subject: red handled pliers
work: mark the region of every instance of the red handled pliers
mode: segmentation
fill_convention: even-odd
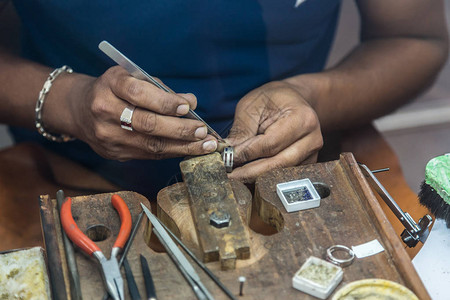
[[[122,198],[119,195],[115,194],[111,197],[112,204],[119,214],[121,222],[120,230],[112,249],[110,259],[106,259],[100,248],[79,229],[73,218],[71,211],[71,207],[72,199],[68,196],[62,205],[60,214],[61,224],[70,240],[89,255],[94,256],[100,263],[102,270],[102,276],[109,294],[114,300],[124,300],[124,286],[117,258],[117,255],[124,246],[130,234],[132,222],[130,211]]]

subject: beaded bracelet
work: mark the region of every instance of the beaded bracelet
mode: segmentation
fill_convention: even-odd
[[[54,71],[50,73],[41,91],[40,91],[35,110],[35,125],[38,132],[44,137],[51,141],[56,142],[67,142],[75,139],[70,136],[65,134],[57,135],[50,133],[44,128],[42,118],[42,111],[44,103],[46,96],[49,92],[53,82],[62,72],[72,73],[73,71],[69,66],[65,65],[60,68],[55,69]]]

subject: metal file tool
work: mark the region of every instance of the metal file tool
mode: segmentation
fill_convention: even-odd
[[[147,81],[153,84],[157,87],[169,93],[175,94],[175,92],[163,84],[159,82],[142,69],[113,46],[107,41],[103,41],[98,45],[99,49],[105,53],[109,57],[119,65],[125,69],[134,77],[138,79]],[[186,117],[191,119],[195,119],[201,121],[207,127],[208,133],[215,137],[220,141],[223,141],[223,138],[207,123],[196,113],[191,108],[186,116]]]
[[[150,212],[148,208],[141,203],[142,208],[149,219],[153,227],[153,231],[159,239],[161,243],[165,248],[175,263],[177,267],[189,283],[191,286],[198,299],[206,299],[210,300],[215,299],[206,288],[200,280],[200,278],[193,267],[182,253],[175,243],[170,237],[166,230],[163,227],[158,219]]]

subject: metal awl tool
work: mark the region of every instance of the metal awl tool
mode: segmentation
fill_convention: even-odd
[[[165,85],[159,82],[142,69],[108,42],[107,41],[103,41],[99,44],[98,48],[119,65],[121,66],[129,72],[131,76],[135,77],[135,78],[149,82],[168,93],[174,94],[176,93]],[[186,117],[191,119],[195,119],[200,121],[207,127],[208,133],[218,139],[218,141],[224,141],[222,137],[207,123],[196,113],[191,108],[186,116]]]
[[[210,300],[215,299],[206,288],[201,281],[200,278],[193,267],[182,253],[175,243],[170,237],[167,231],[163,227],[157,217],[153,215],[147,207],[141,203],[142,208],[149,219],[153,227],[153,231],[165,248],[167,252],[171,257],[174,261],[177,267],[189,283],[191,286],[198,299],[206,299]]]
[[[416,246],[419,241],[424,243],[428,237],[429,233],[429,227],[432,223],[432,219],[430,215],[426,214],[420,219],[418,225],[414,220],[408,213],[403,211],[398,205],[392,197],[378,180],[373,174],[373,173],[366,165],[359,163],[359,166],[363,174],[368,180],[371,186],[376,190],[379,195],[385,202],[405,228],[401,235],[402,240],[407,246],[411,248]]]
[[[100,264],[102,276],[105,283],[106,289],[113,300],[124,300],[124,284],[119,267],[117,256],[118,254],[124,246],[130,234],[132,221],[130,212],[124,200],[119,195],[115,194],[111,198],[111,202],[115,209],[118,211],[121,222],[119,233],[113,246],[111,251],[111,255],[109,259],[106,258],[100,248],[79,229],[73,218],[71,210],[72,199],[68,197],[62,205],[60,215],[61,213],[61,224],[70,240],[87,254],[96,258]]]

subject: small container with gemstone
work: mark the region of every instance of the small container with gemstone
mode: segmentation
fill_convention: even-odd
[[[293,212],[306,209],[313,208],[320,206],[320,199],[321,199],[314,186],[308,178],[304,179],[287,182],[277,184],[277,193],[287,212]]]
[[[310,256],[294,276],[292,281],[293,287],[312,296],[322,299],[326,299],[333,291],[342,280],[343,276],[343,269],[326,261],[313,256]]]

